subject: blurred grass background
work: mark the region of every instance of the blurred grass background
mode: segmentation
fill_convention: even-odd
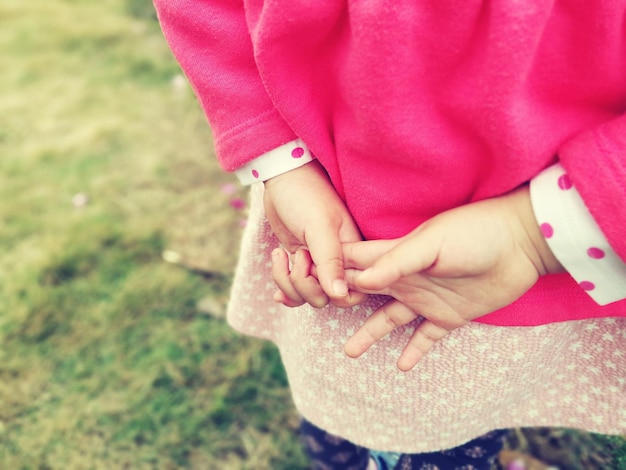
[[[0,469],[301,469],[307,467],[296,437],[297,421],[278,354],[272,345],[234,334],[222,320],[245,210],[245,193],[215,165],[208,125],[161,36],[150,0],[2,0],[0,7],[0,349]],[[626,443],[621,439],[546,429],[515,431],[508,447],[523,450],[552,463],[568,462],[562,468],[626,468]]]
[[[211,138],[206,122],[163,40],[149,0],[2,0],[0,7],[0,421],[0,469],[44,469],[305,468],[304,461],[294,433],[297,424],[279,357],[272,345],[235,335],[225,324],[222,315],[237,248],[243,209],[231,200],[246,194],[219,189],[233,180],[218,169],[212,157]],[[161,253],[166,250],[180,265],[163,262]]]

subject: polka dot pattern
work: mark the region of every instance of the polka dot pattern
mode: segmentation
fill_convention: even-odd
[[[591,247],[587,250],[587,254],[590,258],[595,259],[602,259],[604,258],[606,254],[605,254],[604,250],[601,249],[596,247]]]
[[[587,291],[591,291],[595,289],[595,284],[589,281],[581,281],[579,284],[579,285],[583,290]]]
[[[596,222],[573,184],[572,180],[559,163],[545,170],[531,181],[530,189],[531,201],[535,215],[540,222],[540,229],[550,248],[566,270],[577,282],[581,290],[585,291],[598,305],[607,305],[626,298],[626,265],[612,249],[601,229]]]
[[[540,225],[540,229],[542,233],[545,238],[551,238],[554,234],[554,230],[551,224],[547,223],[543,223]]]
[[[247,185],[262,181],[266,181],[269,179],[300,167],[313,160],[313,157],[304,144],[298,139],[280,146],[258,157],[242,167],[235,172],[241,183]]]
[[[563,190],[567,190],[571,189],[573,185],[570,178],[567,174],[562,174],[558,179],[558,185],[559,189]]]

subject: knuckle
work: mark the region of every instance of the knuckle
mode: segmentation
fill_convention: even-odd
[[[425,330],[420,330],[418,331],[418,335],[425,339],[427,343],[432,346],[432,344],[436,342],[438,339],[427,330],[423,329]],[[428,349],[430,349],[430,346],[429,347]]]
[[[350,264],[354,264],[354,245],[351,243],[345,244],[343,250],[344,254],[344,258],[346,262]]]
[[[429,352],[433,345],[430,343],[426,344],[422,342],[420,342],[418,337],[412,341],[408,342],[406,346],[406,350],[411,350],[415,352],[420,356],[425,354]]]
[[[429,322],[418,330],[424,338],[426,338],[429,342],[434,343],[446,336],[450,332],[445,328],[441,327]]]
[[[395,318],[394,314],[390,312],[388,308],[383,307],[381,310],[381,314],[382,318],[383,319],[385,324],[389,329],[390,330],[394,329],[400,326],[397,319]]]
[[[366,322],[361,329],[360,332],[363,337],[367,339],[367,344],[373,344],[384,335],[378,334],[377,330],[374,329],[372,325]]]
[[[342,299],[332,300],[333,305],[340,308],[349,308],[360,304],[364,302],[368,298],[368,294],[364,294],[352,291],[350,291],[348,296]]]
[[[342,271],[344,266],[343,259],[338,257],[332,257],[324,260],[320,263],[318,263],[318,270],[324,269],[326,271],[330,271],[334,272],[338,271]]]

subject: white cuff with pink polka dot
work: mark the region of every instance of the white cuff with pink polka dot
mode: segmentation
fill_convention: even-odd
[[[297,168],[313,160],[312,156],[308,149],[299,138],[286,144],[280,146],[258,157],[235,171],[240,182],[245,185],[264,181]]]
[[[607,242],[606,238],[589,212],[565,170],[560,164],[555,164],[544,171],[531,181],[530,194],[534,212],[543,234],[553,253],[563,266],[596,303],[604,305],[626,298],[626,265],[617,255]]]

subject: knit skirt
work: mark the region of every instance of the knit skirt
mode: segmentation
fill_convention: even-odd
[[[370,449],[408,453],[429,452],[458,446],[491,430],[512,427],[545,426],[567,427],[608,434],[626,433],[626,317],[557,323],[535,327],[502,327],[473,323],[456,330],[443,340],[410,372],[400,372],[395,365],[416,324],[398,329],[376,344],[359,359],[348,358],[343,351],[343,344],[373,311],[387,299],[373,295],[365,304],[346,309],[330,306],[319,310],[307,306],[288,308],[275,303],[272,298],[275,287],[270,274],[271,251],[279,245],[262,213],[262,184],[252,187],[249,219],[244,235],[227,317],[230,324],[242,333],[272,341],[278,346],[288,377],[295,406],[307,420],[327,431]]]

